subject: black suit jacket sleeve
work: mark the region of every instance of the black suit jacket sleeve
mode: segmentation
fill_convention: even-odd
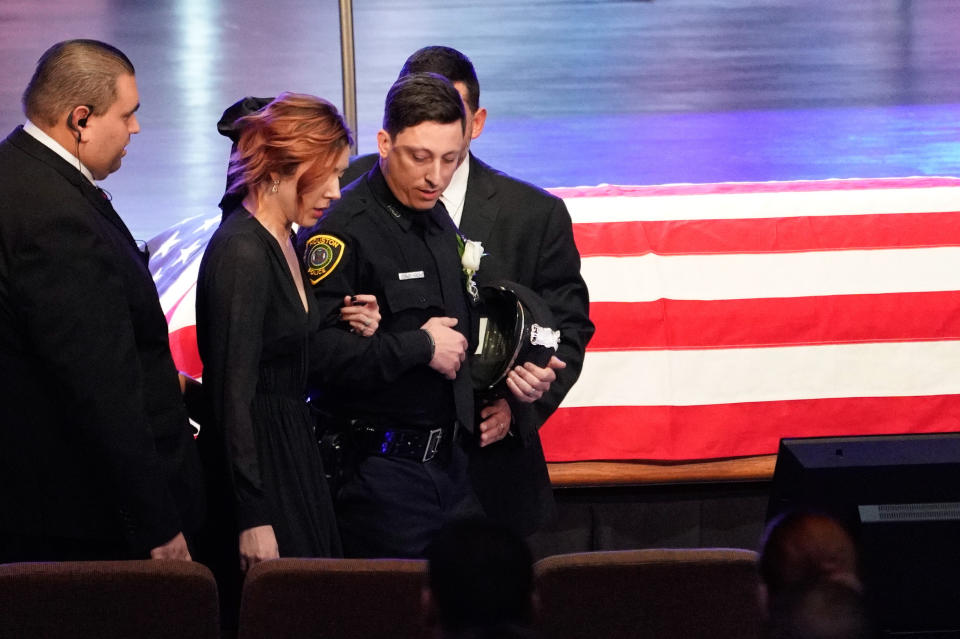
[[[556,356],[566,363],[566,368],[557,371],[557,378],[546,393],[536,403],[517,402],[511,393],[507,397],[514,415],[515,426],[524,438],[531,436],[533,431],[540,428],[558,407],[578,378],[583,365],[585,347],[595,329],[588,315],[589,302],[587,288],[580,274],[580,258],[574,242],[570,217],[565,205],[561,199],[553,197],[542,237],[535,249],[537,256],[533,277],[528,286],[538,293],[548,305],[561,332],[561,341]]]
[[[107,222],[78,194],[72,203],[65,202],[62,209],[42,212],[47,228],[38,228],[29,218],[25,223],[10,275],[20,306],[18,310],[30,346],[52,375],[46,382],[58,389],[67,404],[77,407],[69,427],[81,430],[81,436],[100,461],[115,490],[129,540],[134,549],[146,550],[171,540],[181,528],[179,516],[162,471],[144,406],[144,386],[131,307],[114,246],[110,245],[102,228]],[[83,214],[71,209],[78,206]]]
[[[580,272],[581,261],[574,240],[571,218],[563,200],[534,186],[511,177],[490,167],[471,154],[469,177],[461,229],[467,237],[482,241],[487,255],[482,261],[477,280],[487,282],[502,278],[518,282],[539,294],[550,308],[561,334],[561,341],[557,356],[568,364],[557,376],[548,393],[533,404],[519,403],[508,396],[515,419],[515,429],[526,438],[530,438],[556,409],[578,378],[583,364],[585,347],[595,331],[589,316],[589,294]]]
[[[587,288],[580,274],[580,257],[574,241],[570,216],[562,199],[555,198],[549,214],[535,272],[533,289],[538,292],[550,308],[561,331],[561,342],[556,356],[567,364],[566,368],[557,372],[557,379],[543,397],[533,404],[514,405],[515,410],[521,415],[528,413],[531,424],[539,428],[556,409],[578,378],[582,368],[586,346],[594,331],[594,327],[588,316],[589,302]]]

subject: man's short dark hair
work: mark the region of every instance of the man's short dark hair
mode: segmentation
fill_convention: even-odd
[[[436,122],[442,124],[447,124],[460,121],[462,131],[465,127],[465,113],[460,95],[448,80],[436,73],[416,73],[399,78],[391,87],[386,98],[383,121],[383,128],[392,138],[405,129],[426,122]]]
[[[408,57],[402,68],[398,77],[403,77],[414,73],[429,72],[438,74],[448,79],[451,83],[462,82],[467,90],[466,103],[473,113],[479,108],[480,87],[474,66],[469,58],[459,51],[450,47],[434,45],[421,48]]]
[[[87,39],[78,39],[60,42],[50,47],[39,59],[35,72],[22,97],[24,114],[37,125],[54,126],[59,118],[76,106],[87,105],[91,110],[91,114],[100,115],[108,110],[117,99],[116,83],[119,76],[124,74],[135,75],[134,67],[127,56],[114,46],[100,41]]]
[[[533,574],[531,553],[524,540],[500,524],[484,520],[468,520],[449,523],[438,533],[427,551],[429,586],[439,614],[439,620],[445,630],[452,631],[513,624],[526,626],[532,623]]]

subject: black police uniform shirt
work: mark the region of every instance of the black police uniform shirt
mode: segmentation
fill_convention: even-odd
[[[343,192],[342,198],[312,229],[300,229],[297,243],[323,319],[312,345],[311,397],[324,411],[345,419],[362,418],[378,424],[422,427],[449,424],[456,418],[469,429],[473,429],[472,390],[466,364],[453,382],[428,366],[432,356],[430,337],[419,328],[432,317],[445,316],[458,319],[455,329],[470,338],[470,317],[454,226],[442,211],[416,211],[402,205],[391,192],[378,166]],[[346,295],[365,294],[376,295],[382,317],[379,328],[371,338],[353,334],[338,315]]]

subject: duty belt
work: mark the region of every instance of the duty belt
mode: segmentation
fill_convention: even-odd
[[[430,461],[441,451],[450,448],[455,438],[460,425],[455,421],[450,426],[433,428],[429,430],[368,424],[360,420],[355,420],[351,423],[354,442],[361,453],[408,459],[424,463]]]

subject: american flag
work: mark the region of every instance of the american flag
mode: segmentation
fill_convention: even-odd
[[[164,231],[149,241],[150,259],[149,265],[159,293],[161,306],[167,319],[171,351],[178,370],[198,380],[202,375],[202,365],[197,348],[195,307],[196,303],[196,286],[200,263],[205,248],[221,219],[220,213],[209,217],[196,217],[185,220]]]
[[[568,204],[591,300],[591,316],[598,329],[587,351],[581,378],[541,432],[547,461],[708,459],[775,453],[780,437],[945,431],[960,430],[960,178],[891,178],[884,179],[648,186],[609,186],[550,189]],[[201,373],[195,342],[194,291],[201,252],[220,217],[184,221],[150,241],[151,264],[170,327],[171,347],[179,368],[196,377]]]

